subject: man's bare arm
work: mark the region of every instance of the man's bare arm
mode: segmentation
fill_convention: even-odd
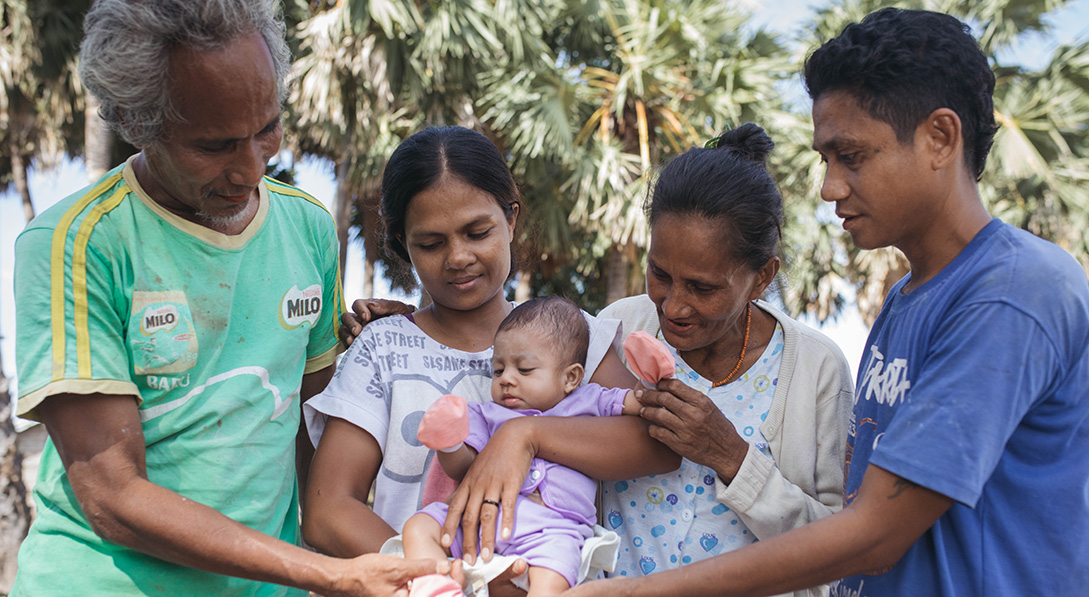
[[[843,511],[789,532],[716,557],[669,571],[636,579],[615,579],[582,585],[565,594],[582,597],[596,595],[612,597],[669,595],[688,596],[717,595],[742,596],[777,594],[815,586],[852,575],[879,572],[894,566],[915,541],[947,511],[953,502],[950,498],[916,485],[871,464],[867,471],[858,497]]]
[[[110,395],[56,395],[48,398],[39,407],[39,412],[61,458],[74,493],[93,530],[105,540],[178,564],[216,573],[293,586],[332,595],[391,593],[414,576],[449,569],[448,564],[424,561],[402,563],[380,556],[343,560],[323,556],[280,541],[241,524],[208,507],[148,481],[145,463],[145,443],[136,401],[130,396]]]

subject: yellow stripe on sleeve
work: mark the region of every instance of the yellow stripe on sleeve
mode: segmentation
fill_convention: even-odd
[[[77,217],[107,189],[115,185],[123,176],[119,170],[118,173],[103,180],[65,212],[54,230],[50,254],[50,282],[52,347],[52,379],[56,381],[64,378],[66,361],[65,276],[65,263],[66,243],[69,230]]]
[[[275,187],[274,192],[280,194],[302,198],[315,205],[320,207],[332,216],[332,215],[323,203],[312,196],[296,188],[269,177],[265,177],[266,185]]]
[[[117,207],[129,192],[128,186],[120,186],[109,199],[100,203],[92,209],[88,216],[84,218],[75,237],[72,260],[74,319],[76,329],[75,334],[77,350],[77,370],[79,379],[88,379],[92,377],[90,338],[88,323],[88,315],[86,256],[90,235],[102,216]]]

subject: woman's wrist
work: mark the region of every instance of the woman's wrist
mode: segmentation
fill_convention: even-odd
[[[740,470],[747,456],[749,445],[746,441],[735,434],[735,436],[727,439],[720,455],[711,465],[711,467],[722,482],[727,484],[733,481]]]
[[[534,424],[536,420],[534,417],[517,417],[504,423],[494,435],[503,435],[503,441],[517,442],[518,446],[533,458],[537,457],[540,447],[538,440],[537,425]]]

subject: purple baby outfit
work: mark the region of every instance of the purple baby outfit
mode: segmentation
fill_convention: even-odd
[[[583,542],[593,534],[591,527],[596,521],[595,498],[598,484],[588,477],[567,467],[536,458],[532,462],[516,504],[515,523],[511,538],[505,541],[501,540],[498,525],[502,518],[497,518],[496,553],[524,557],[529,565],[552,569],[562,575],[574,587],[580,562],[580,552]],[[592,383],[578,388],[552,408],[542,413],[536,410],[511,410],[494,403],[468,403],[470,431],[465,444],[479,451],[504,422],[520,416],[613,416],[620,415],[627,389],[607,389]],[[442,524],[446,519],[447,505],[437,501],[421,510]],[[451,548],[453,557],[461,557],[461,534],[460,529]],[[525,497],[538,490],[547,508]]]

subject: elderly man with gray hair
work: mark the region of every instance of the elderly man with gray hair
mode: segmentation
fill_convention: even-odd
[[[334,333],[343,304],[338,276],[337,243],[331,217],[318,201],[299,190],[264,177],[267,162],[279,150],[281,105],[289,55],[275,2],[265,0],[98,0],[86,17],[79,72],[111,126],[141,151],[91,186],[68,197],[33,221],[17,240],[15,278],[20,415],[43,421],[49,433],[35,490],[38,517],[20,551],[15,595],[278,595],[296,593],[284,585],[331,595],[380,595],[402,590],[409,578],[449,569],[447,562],[405,561],[375,554],[349,560],[326,557],[298,547],[298,488],[295,472],[301,401],[321,390],[332,376],[339,344]]]

